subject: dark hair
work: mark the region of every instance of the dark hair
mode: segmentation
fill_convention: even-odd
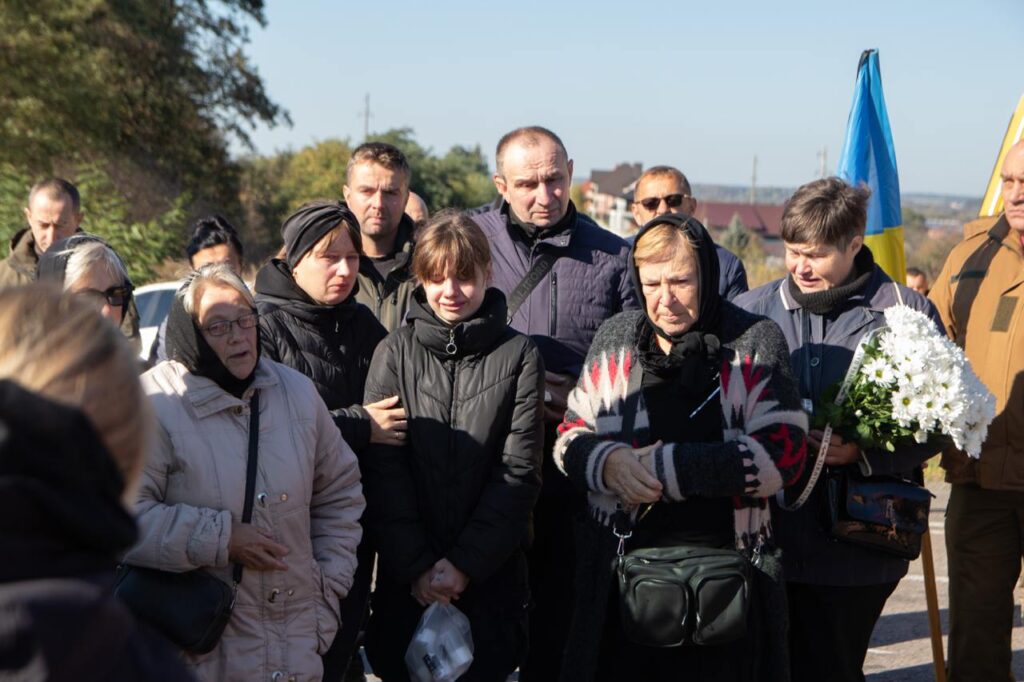
[[[535,146],[542,138],[546,138],[555,144],[562,152],[566,160],[568,160],[568,154],[564,144],[557,134],[543,126],[524,126],[511,131],[501,137],[496,148],[496,168],[498,175],[503,175],[503,164],[506,148],[512,143],[521,140],[528,146]]]
[[[444,273],[446,269],[453,268],[458,277],[465,280],[472,279],[479,272],[489,272],[491,261],[490,245],[481,228],[469,216],[449,208],[432,217],[418,233],[411,269],[415,277],[421,281],[427,281]]]
[[[243,246],[235,228],[227,219],[217,213],[197,220],[193,228],[191,236],[185,247],[185,251],[191,264],[193,257],[202,250],[223,244],[231,246],[237,254],[240,261],[244,258]]]
[[[865,184],[855,188],[838,177],[828,177],[802,185],[786,203],[781,221],[781,237],[784,242],[800,244],[823,244],[845,250],[854,237],[865,234],[870,191]]]
[[[906,267],[906,276],[922,277],[926,277],[925,273],[921,269],[914,267]]]
[[[56,177],[49,177],[35,184],[30,190],[28,200],[30,205],[33,199],[39,192],[44,192],[51,198],[55,198],[64,197],[70,201],[73,209],[76,213],[80,211],[80,195],[76,187],[70,182],[62,178]]]
[[[406,158],[402,151],[393,145],[382,142],[367,142],[356,148],[351,155],[346,168],[346,183],[347,183],[353,167],[360,163],[376,163],[394,172],[400,172],[404,177],[407,185],[411,178],[411,171]]]

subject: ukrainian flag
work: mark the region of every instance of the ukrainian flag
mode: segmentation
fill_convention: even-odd
[[[1012,116],[1003,140],[979,213],[979,217],[996,216],[1002,212],[1003,208],[1001,169],[1004,160],[1009,148],[1024,136],[1024,95],[1022,95]]]
[[[877,50],[865,50],[861,56],[853,102],[849,116],[846,136],[838,167],[838,175],[853,185],[867,184],[871,191],[866,230],[866,243],[873,253],[875,260],[892,279],[901,284],[905,282],[905,262],[900,193],[895,153],[883,92]]]

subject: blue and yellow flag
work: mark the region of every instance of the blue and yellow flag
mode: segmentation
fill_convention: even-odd
[[[873,253],[875,260],[889,276],[899,283],[905,283],[905,262],[900,193],[896,160],[888,116],[884,98],[877,50],[866,50],[861,56],[852,107],[849,116],[846,136],[838,167],[837,174],[851,184],[858,185],[863,183],[869,186],[871,191],[866,230],[866,243]]]

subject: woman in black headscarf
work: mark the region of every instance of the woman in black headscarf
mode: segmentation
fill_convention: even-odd
[[[356,566],[355,551],[362,533],[358,522],[364,507],[357,463],[308,377],[260,355],[258,317],[250,292],[227,265],[217,264],[196,271],[172,302],[167,334],[169,359],[142,376],[142,387],[152,402],[159,426],[147,459],[136,506],[141,540],[125,559],[129,564],[175,572],[203,569],[231,585],[236,563],[244,567],[229,622],[216,648],[208,654],[186,658],[201,680],[322,679],[322,659],[337,630],[341,602],[351,586]],[[250,442],[255,442],[257,460],[251,520],[243,520]]]
[[[260,314],[261,347],[266,356],[310,377],[348,445],[359,455],[371,444],[400,445],[405,441],[405,412],[394,395],[363,406],[364,389],[373,353],[387,332],[367,307],[356,301],[359,261],[362,250],[358,221],[345,204],[321,199],[300,207],[285,220],[282,227],[283,252],[260,270],[255,280],[256,301]],[[359,552],[359,568],[352,590],[342,606],[342,627],[325,661],[325,679],[340,680],[354,655],[366,608],[373,571],[374,552],[365,542]]]
[[[572,680],[788,680],[783,622],[771,620],[763,603],[782,593],[764,558],[771,556],[771,528],[766,499],[797,477],[804,466],[806,421],[789,368],[785,341],[776,324],[738,309],[718,295],[718,264],[713,242],[702,224],[685,214],[656,217],[640,230],[630,255],[635,285],[644,310],[620,313],[602,325],[594,339],[553,450],[560,469],[588,495],[588,513],[577,530],[578,556],[577,604],[563,671]],[[623,598],[613,570],[617,555],[654,547],[722,548],[755,563],[745,590],[755,592],[744,616],[730,620],[729,635],[714,636],[707,625],[715,604],[697,606],[701,596],[694,591],[688,624],[666,640],[655,642],[666,622],[682,624],[682,613],[660,613],[661,619],[629,618],[622,613]],[[698,608],[702,620],[693,625]],[[619,548],[616,533],[625,539]]]

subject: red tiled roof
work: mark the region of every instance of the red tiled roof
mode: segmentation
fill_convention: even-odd
[[[709,228],[724,229],[728,227],[736,215],[740,221],[746,228],[771,238],[779,238],[783,206],[767,204],[755,204],[728,202],[709,202],[699,201],[695,211],[695,217]]]

